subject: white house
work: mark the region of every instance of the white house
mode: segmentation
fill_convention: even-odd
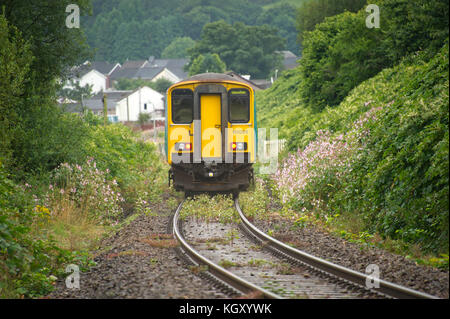
[[[152,119],[157,119],[159,120],[164,117],[164,96],[158,92],[146,86],[144,86],[126,95],[116,103],[116,115],[120,122],[133,122],[138,121],[139,113],[146,113],[150,114]]]
[[[93,93],[97,93],[101,91],[105,91],[107,87],[107,76],[104,75],[98,71],[94,69],[83,75],[79,80],[79,84],[82,88],[83,87],[88,84],[93,86],[92,87],[92,91]]]
[[[70,81],[69,80],[63,88],[68,88],[73,89],[72,81],[77,82],[82,87],[88,84],[92,86],[92,93],[96,94],[110,88],[110,75],[122,66],[119,63],[113,64],[106,62],[101,61],[97,61],[91,62],[87,61],[79,66],[73,68],[71,72]]]
[[[182,80],[182,79],[166,68],[164,66],[164,69],[154,77],[151,81],[154,82],[162,78],[167,80],[173,83],[176,83]]]

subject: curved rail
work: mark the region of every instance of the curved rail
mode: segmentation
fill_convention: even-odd
[[[237,199],[235,199],[235,206],[241,218],[243,225],[247,231],[258,240],[267,243],[271,249],[281,253],[301,262],[320,270],[351,282],[362,287],[366,287],[366,279],[374,280],[369,275],[363,274],[348,268],[343,267],[294,248],[279,241],[261,231],[248,221],[248,220],[244,215],[240,207]],[[402,299],[438,299],[440,298],[421,292],[379,279],[376,279],[379,283],[379,288],[372,288],[373,291],[376,291],[391,297]]]
[[[276,299],[281,299],[281,297],[269,291],[255,285],[237,276],[216,264],[201,255],[192,247],[186,242],[179,229],[179,215],[184,201],[179,204],[179,205],[173,218],[173,233],[175,237],[180,243],[181,247],[187,255],[193,259],[196,263],[208,266],[208,271],[226,283],[244,294],[255,292],[259,292],[263,298]]]

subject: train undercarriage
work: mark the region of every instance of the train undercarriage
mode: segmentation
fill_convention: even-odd
[[[172,181],[175,190],[187,193],[216,192],[227,192],[235,194],[248,189],[250,185],[254,183],[254,177],[252,164],[246,163],[239,164],[235,163],[189,163],[173,164],[169,172],[169,187]]]

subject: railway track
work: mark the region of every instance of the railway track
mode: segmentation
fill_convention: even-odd
[[[179,216],[184,201],[180,203],[173,218],[173,234],[180,244],[180,249],[183,255],[196,267],[203,267],[223,285],[238,294],[249,295],[261,298],[279,299],[284,298],[388,298],[411,299],[435,299],[436,297],[379,279],[377,288],[366,289],[367,274],[363,274],[316,257],[287,245],[269,236],[250,223],[241,210],[237,199],[235,199],[235,207],[240,217],[239,229],[245,236],[240,241],[235,249],[238,255],[254,254],[260,259],[250,259],[254,264],[256,260],[272,265],[274,269],[279,269],[279,265],[284,265],[282,261],[288,262],[296,271],[288,274],[284,274],[269,268],[264,269],[259,275],[255,276],[255,271],[249,269],[247,262],[230,263],[234,271],[226,269],[223,262],[210,246],[206,247],[204,243],[211,234],[205,233],[204,226],[191,225],[190,240],[184,234]],[[222,225],[217,228],[213,228],[211,232],[217,235],[216,239],[224,236],[224,231],[232,232],[231,226]],[[250,243],[256,243],[264,252],[251,251],[256,246]],[[206,237],[201,240],[196,239],[202,232]],[[245,253],[240,252],[241,248]]]

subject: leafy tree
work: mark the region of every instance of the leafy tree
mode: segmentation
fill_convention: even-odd
[[[152,88],[161,93],[164,94],[167,90],[167,89],[174,83],[164,78],[161,78],[153,82],[153,87]]]
[[[77,4],[80,8],[81,14],[90,12],[90,0],[63,0],[59,1],[47,0],[0,0],[0,7],[4,7],[4,11],[5,17],[9,22],[20,30],[24,39],[30,42],[32,51],[35,58],[31,66],[30,80],[36,88],[43,85],[45,86],[56,77],[61,76],[70,67],[78,64],[89,57],[89,48],[85,42],[85,38],[82,29],[69,29],[64,25],[67,17],[66,8],[68,4]]]
[[[300,54],[300,48],[297,42],[296,19],[296,8],[289,4],[285,3],[281,3],[274,6],[265,11],[258,17],[256,21],[256,25],[262,25],[266,24],[276,28],[279,30],[279,35],[285,39],[286,39],[286,45],[287,49],[296,54]]]
[[[110,41],[115,38],[118,30],[124,19],[121,12],[114,7],[110,12],[100,16],[96,19],[94,24],[89,28],[87,30],[89,44],[97,50],[96,59],[102,61],[102,60],[107,61],[113,62],[113,56],[112,52],[114,52],[114,41]]]
[[[22,89],[14,104],[14,112],[7,115],[9,124],[14,121],[14,130],[8,131],[8,138],[12,156],[7,169],[14,169],[17,177],[28,172],[46,171],[55,167],[64,161],[72,162],[82,156],[80,149],[85,140],[82,135],[86,133],[79,119],[63,114],[56,106],[54,96],[58,86],[56,78],[63,78],[65,73],[74,65],[78,64],[89,57],[89,53],[82,29],[70,29],[65,26],[67,15],[65,9],[68,4],[78,4],[82,13],[87,13],[90,7],[89,0],[64,0],[55,2],[51,0],[1,0],[0,5],[4,11],[4,18],[19,31],[28,48],[23,44],[18,43],[24,49],[21,62],[17,64],[17,79],[15,84]],[[8,71],[9,77],[14,71],[13,63]],[[26,81],[22,78],[26,73]],[[15,41],[13,35],[10,41]],[[34,57],[31,61],[30,56]]]
[[[202,12],[210,17],[210,21],[204,21],[203,26],[205,24],[223,19],[229,23],[239,22],[244,22],[250,25],[254,25],[258,16],[262,13],[263,10],[260,4],[256,4],[246,0],[229,0],[225,1],[219,0],[187,0],[182,2],[178,7],[178,11],[183,13]],[[196,11],[202,7],[208,8],[205,10]],[[195,37],[191,37],[194,39],[198,38],[199,33]],[[225,14],[225,17],[221,17],[222,14]],[[188,23],[185,27],[189,27]]]
[[[448,2],[441,0],[428,1],[422,0],[420,7],[403,0],[383,0],[378,3],[383,14],[383,27],[379,29],[370,29],[366,27],[365,22],[367,14],[363,8],[357,13],[346,12],[332,17],[328,17],[311,32],[305,32],[303,44],[304,48],[299,70],[302,76],[300,95],[306,104],[310,106],[316,111],[320,111],[327,106],[333,107],[340,103],[350,90],[363,81],[375,75],[383,69],[392,66],[406,56],[420,49],[428,49],[429,58],[433,56],[448,36]],[[430,28],[422,28],[423,24],[429,24]]]
[[[189,75],[191,76],[197,74],[210,72],[215,73],[224,73],[226,69],[226,65],[220,58],[218,54],[208,54],[203,55],[199,55],[192,63],[189,69]]]
[[[149,121],[151,116],[150,115],[149,113],[141,113],[143,112],[139,113],[138,118],[138,122],[141,127]]]
[[[389,56],[392,61],[398,62],[405,56],[413,52],[424,49],[430,48],[430,58],[438,51],[449,36],[449,1],[445,0],[417,0],[412,2],[405,0],[382,0],[379,4],[382,14],[381,27],[384,32],[385,37],[381,45],[384,47],[385,54]]]
[[[389,66],[390,62],[379,45],[383,35],[379,29],[368,29],[365,25],[365,12],[361,11],[357,14],[348,12],[332,17],[326,18],[324,22],[318,25],[314,31],[305,34],[303,55],[300,64],[300,71],[302,75],[302,81],[300,94],[306,104],[310,106],[316,111],[320,111],[327,106],[337,106],[352,88],[363,81],[375,75],[384,68]]]
[[[80,102],[84,99],[90,98],[92,95],[92,85],[86,84],[85,86],[81,87],[78,81],[71,80],[69,84],[73,87],[71,88],[63,88],[58,92],[58,96],[62,97],[63,98],[67,98],[75,101]]]
[[[266,25],[260,26],[248,26],[242,23],[228,24],[224,21],[219,21],[205,25],[201,38],[192,49],[188,50],[191,56],[189,68],[199,55],[210,53],[216,53],[229,69],[242,74],[249,74],[255,77],[266,77],[274,68],[279,67],[281,59],[275,51],[284,49],[284,40],[277,35],[277,30]]]
[[[116,61],[137,60],[142,57],[143,45],[141,30],[141,25],[134,21],[129,22],[131,23],[122,23],[117,31],[115,44],[113,48],[113,56]]]
[[[303,43],[304,36],[304,32],[314,30],[317,24],[323,22],[325,18],[339,14],[345,11],[356,12],[362,8],[366,4],[366,0],[309,0],[302,3],[297,12],[296,24],[298,32],[298,41]]]
[[[175,59],[182,58],[186,58],[189,56],[187,52],[187,50],[191,48],[195,45],[195,41],[193,40],[189,37],[177,37],[164,49],[161,55],[162,58]]]
[[[227,14],[222,10],[214,7],[206,6],[208,7],[200,6],[194,8],[188,13],[186,15],[186,20],[188,23],[187,28],[188,26],[188,35],[194,39],[198,39],[201,33],[203,26],[208,23],[220,20],[223,20],[228,18]]]
[[[4,15],[0,15],[0,163],[11,156],[11,142],[14,130],[19,121],[18,114],[14,106],[20,101],[20,98],[24,91],[24,84],[27,78],[30,66],[32,62],[32,56],[29,43],[25,42],[21,37],[20,32],[13,26],[9,25]]]

